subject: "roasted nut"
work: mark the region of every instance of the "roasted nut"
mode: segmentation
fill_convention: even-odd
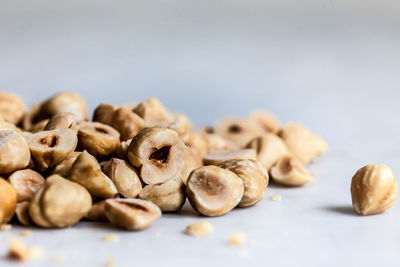
[[[290,186],[299,186],[314,180],[313,176],[309,173],[302,163],[294,156],[288,155],[278,160],[276,164],[271,168],[270,173],[273,180],[283,185]]]
[[[75,224],[88,213],[92,205],[92,199],[89,193],[85,188],[78,184],[65,179],[58,175],[52,175],[46,179],[45,183],[35,195],[30,203],[29,212],[31,218],[34,223],[39,226],[48,228],[51,227],[62,228],[71,226]]]
[[[185,202],[186,195],[185,192],[185,187],[181,179],[178,177],[161,184],[148,185],[143,188],[139,195],[139,199],[148,200],[152,202],[158,206],[163,212],[173,212],[178,211],[182,207]]]
[[[253,111],[250,115],[250,120],[256,125],[265,133],[274,133],[274,134],[278,133],[280,128],[279,123],[275,117],[269,113],[261,110],[257,110],[259,111]]]
[[[199,133],[191,132],[183,137],[183,139],[182,139],[187,147],[196,151],[200,157],[206,154],[208,150],[208,147],[207,142],[204,137],[200,134]]]
[[[192,126],[192,125],[189,118],[186,115],[182,114],[174,114],[173,117],[174,121],[170,124],[167,127],[177,132],[180,137],[182,138],[189,134],[191,132]]]
[[[70,170],[68,177],[71,180],[85,187],[93,196],[103,198],[108,198],[112,197],[118,193],[117,189],[109,177],[106,176],[101,170],[101,166],[93,156],[88,153],[89,152],[84,151],[75,161]]]
[[[391,169],[387,166],[379,164],[381,165],[368,165],[358,170],[352,179],[351,186],[352,203],[355,210],[361,215],[369,215],[382,213],[392,207],[396,201],[398,196],[398,184]]]
[[[281,158],[289,154],[289,152],[285,144],[279,137],[274,134],[264,134],[263,136],[253,139],[247,146],[248,148],[252,148],[256,150],[257,156],[257,160],[268,170]]]
[[[0,114],[4,119],[7,122],[13,123],[13,124],[17,125],[21,120],[24,114],[25,109],[24,102],[17,96],[13,94],[6,93],[0,92]]]
[[[105,200],[102,200],[94,203],[93,204],[89,212],[89,213],[84,217],[92,221],[103,222],[107,222],[108,220],[105,214]]]
[[[184,144],[180,139],[178,135],[175,131],[166,128],[156,127],[143,129],[132,141],[128,150],[128,157],[131,164],[140,169],[140,175],[143,181],[148,184],[153,184],[162,183],[178,176],[181,170],[185,148]]]
[[[198,168],[202,166],[202,160],[197,151],[192,148],[187,148],[184,153],[183,166],[181,170],[181,172],[178,176],[180,177],[185,185],[190,174],[193,170]]]
[[[137,105],[133,111],[137,114],[144,120],[147,127],[160,126],[165,126],[168,124],[173,122],[173,117],[164,107],[160,101],[154,98],[150,98],[145,101]]]
[[[93,120],[94,122],[98,122],[109,125],[112,125],[114,117],[114,114],[117,109],[117,107],[113,105],[105,103],[102,103],[98,105],[94,111],[93,116]]]
[[[42,120],[38,122],[34,123],[30,129],[31,134],[32,133],[36,133],[42,131],[44,131],[45,128],[49,120],[50,119],[45,119],[43,120]]]
[[[214,150],[212,154],[208,154],[204,156],[203,156],[202,160],[204,165],[217,165],[227,160],[234,159],[251,159],[256,160],[257,156],[256,152],[254,149],[250,148],[250,149],[230,150]]]
[[[304,164],[308,164],[320,155],[327,151],[327,145],[325,141],[320,137],[315,135],[302,125],[294,123],[289,123],[283,127],[279,134],[284,142],[285,142],[289,150]]]
[[[194,223],[187,226],[186,229],[186,233],[190,235],[195,237],[199,237],[204,236],[209,234],[213,231],[213,227],[212,224],[207,221],[201,221]]]
[[[196,169],[191,173],[187,182],[187,194],[190,202],[194,209],[195,209],[204,216],[219,216],[228,212],[238,205],[243,195],[244,191],[243,181],[234,173],[226,169],[223,169],[216,166],[206,166]]]
[[[268,172],[259,162],[255,160],[241,159],[234,159],[225,161],[217,166],[221,168],[227,169],[233,172],[242,179],[244,186],[244,193],[242,198],[238,206],[241,207],[245,207],[253,205],[262,200],[264,196],[269,180]]]
[[[41,132],[30,135],[27,139],[32,158],[35,164],[35,167],[40,171],[44,171],[55,166],[62,161],[69,155],[74,151],[77,145],[77,137],[74,131],[70,129],[62,129],[58,130],[45,131]]]
[[[122,142],[123,141],[130,139],[131,139],[137,135],[141,130],[145,128],[145,123],[143,119],[138,115],[130,110],[122,107],[117,109],[114,113],[114,115],[113,120],[111,124],[120,134]]]
[[[44,129],[45,130],[67,129],[71,129],[75,131],[77,134],[78,128],[78,127],[76,123],[75,114],[67,112],[65,113],[60,113],[55,115],[49,120]]]
[[[149,226],[157,219],[161,216],[161,210],[154,204],[152,202],[138,199],[107,199],[105,206],[105,213],[109,221],[114,225],[121,228],[128,230],[141,230],[146,228]]]
[[[65,159],[55,166],[52,172],[52,174],[57,174],[63,177],[67,177],[69,173],[71,168],[75,161],[82,153],[83,152],[73,152],[69,155],[65,158]]]
[[[103,158],[112,154],[118,147],[120,143],[120,135],[116,130],[109,126],[101,123],[95,122],[82,122],[79,124],[78,137],[78,148],[81,150],[87,150],[91,154],[97,158]]]
[[[122,141],[114,153],[114,156],[117,158],[122,159],[128,161],[128,149],[130,144],[132,140],[133,139],[129,139],[125,141]]]
[[[2,178],[0,178],[0,225],[9,222],[13,216],[15,209],[17,201],[17,195],[15,190],[12,186],[12,185]]]
[[[84,99],[80,96],[74,93],[70,92],[63,92],[55,95],[43,102],[40,108],[37,118],[39,120],[53,117],[55,115],[61,113],[69,112],[75,114],[76,121],[82,121],[88,119],[88,108],[86,103]]]
[[[15,213],[18,220],[22,225],[28,226],[33,225],[33,223],[30,217],[29,212],[29,205],[30,205],[29,201],[25,201],[18,203],[15,210]]]
[[[19,169],[27,167],[30,161],[30,154],[28,145],[24,137],[23,137],[15,131],[9,130],[0,130],[0,174],[7,174]]]
[[[113,158],[109,161],[104,163],[102,167],[103,171],[113,182],[115,186],[120,194],[127,198],[136,198],[142,189],[142,185],[139,177],[135,170],[125,161],[120,159]]]
[[[31,199],[33,196],[40,188],[44,184],[44,177],[35,171],[28,169],[23,170],[19,170],[13,173],[8,179],[10,183],[14,188],[17,194],[18,203],[19,202],[32,200]]]

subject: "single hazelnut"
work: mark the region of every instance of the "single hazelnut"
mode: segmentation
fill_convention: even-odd
[[[113,105],[105,103],[100,103],[96,108],[93,113],[93,121],[95,122],[99,122],[108,125],[112,125],[114,118],[115,111],[117,110],[117,107]]]
[[[181,170],[181,172],[178,176],[180,177],[185,185],[190,174],[193,170],[198,168],[202,166],[202,159],[199,155],[197,151],[190,147],[185,150],[183,161],[183,166]]]
[[[16,125],[20,122],[23,117],[25,110],[25,106],[23,100],[17,96],[13,94],[0,92],[0,114],[6,122],[8,122],[12,123]]]
[[[145,122],[146,127],[161,126],[166,126],[166,124],[172,123],[174,120],[172,115],[167,111],[159,100],[154,98],[150,98],[143,102],[142,102],[135,107],[133,111],[141,117]]]
[[[45,130],[66,129],[73,129],[76,134],[78,130],[78,127],[76,123],[75,114],[67,112],[65,113],[60,113],[53,116],[47,123],[44,129]]]
[[[299,161],[295,156],[287,155],[278,160],[276,164],[271,168],[270,172],[272,179],[282,185],[291,186],[300,186],[304,184],[309,182],[314,181],[314,177],[310,174],[304,166],[301,161]]]
[[[251,159],[255,160],[257,159],[257,155],[255,150],[251,148],[250,149],[230,150],[216,150],[211,153],[213,154],[208,154],[203,156],[202,160],[204,165],[217,165],[227,160],[234,159]]]
[[[15,209],[17,201],[17,195],[15,190],[10,183],[5,180],[2,178],[0,178],[0,225],[6,223],[10,221],[14,214]]]
[[[208,146],[207,142],[203,136],[204,135],[202,135],[198,133],[192,132],[182,137],[182,139],[183,141],[188,148],[195,150],[198,154],[200,156],[206,155],[208,150]]]
[[[89,212],[85,217],[87,219],[98,222],[108,222],[108,220],[105,214],[105,200],[101,200],[94,203],[93,204]]]
[[[255,110],[257,111],[253,111],[250,115],[250,121],[251,121],[265,133],[272,133],[276,134],[279,132],[280,126],[278,120],[271,114],[265,111],[259,110]]]
[[[8,174],[20,169],[26,168],[29,164],[31,155],[30,154],[28,145],[24,138],[18,132],[10,130],[0,130],[0,174]]]
[[[31,200],[33,196],[40,188],[44,183],[44,179],[42,175],[30,169],[25,169],[23,170],[19,170],[15,172],[9,176],[8,180],[15,190],[17,194],[17,198],[18,202],[27,201]]]
[[[62,161],[58,164],[56,165],[52,171],[52,174],[57,174],[63,177],[67,177],[71,168],[75,161],[82,153],[83,152],[75,152],[77,151],[73,152],[69,155]]]
[[[122,142],[123,141],[131,139],[137,135],[141,130],[145,128],[145,123],[143,119],[138,115],[131,110],[126,108],[122,107],[117,109],[114,113],[113,120],[111,124],[120,134]]]
[[[30,202],[28,201],[24,201],[17,204],[15,211],[15,214],[18,220],[22,225],[29,226],[33,225],[32,219],[30,218],[29,211]]]

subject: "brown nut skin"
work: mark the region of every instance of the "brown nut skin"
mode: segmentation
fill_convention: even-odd
[[[8,174],[20,169],[26,168],[29,164],[31,156],[30,154],[28,145],[24,137],[21,136],[18,132],[10,130],[0,130],[0,174]]]
[[[398,196],[398,184],[391,169],[385,165],[379,164],[377,165],[368,165],[358,170],[352,179],[351,186],[351,193],[353,206],[357,213],[361,215],[370,215],[382,213],[392,207],[396,201]]]
[[[173,116],[167,111],[159,100],[155,98],[150,98],[142,102],[135,107],[133,111],[141,117],[144,121],[146,127],[161,126],[165,126],[173,122],[174,120]]]
[[[71,180],[85,187],[93,196],[101,198],[109,198],[114,196],[118,193],[117,189],[109,177],[106,176],[101,170],[101,166],[93,156],[88,153],[89,152],[84,151],[75,161],[70,170],[68,177]]]
[[[140,191],[139,198],[141,199],[150,201],[157,205],[161,210],[163,212],[175,212],[181,209],[185,202],[186,196],[185,187],[180,177],[178,177],[161,184],[149,185],[145,186],[141,192]]]
[[[255,150],[251,148],[250,149],[230,150],[216,150],[211,154],[204,155],[202,159],[204,165],[217,165],[227,160],[234,159],[251,159],[255,160],[257,159],[257,155]]]
[[[63,177],[67,177],[69,173],[69,172],[73,165],[75,161],[82,153],[83,152],[72,152],[72,153],[65,158],[65,159],[55,166],[53,170],[52,169],[52,174],[57,174]]]
[[[17,194],[15,190],[10,183],[5,180],[2,178],[0,178],[0,225],[6,223],[10,221],[14,214],[15,209],[17,201]]]
[[[287,123],[281,130],[279,134],[282,139],[286,144],[288,148],[303,164],[307,164],[311,162],[320,155],[326,152],[328,148],[327,143],[320,137],[315,135],[308,129],[304,126],[300,124],[294,123]]]
[[[117,109],[114,113],[113,122],[112,120],[111,126],[114,127],[120,134],[122,142],[123,141],[134,138],[141,130],[145,128],[145,123],[143,119],[138,115],[127,108],[122,107]]]
[[[186,147],[179,137],[177,133],[171,129],[159,127],[153,127],[142,130],[132,141],[128,149],[128,158],[131,164],[135,167],[140,168],[140,175],[143,181],[147,184],[156,184],[165,182],[177,176],[181,170],[183,161],[184,152]]]
[[[111,223],[117,227],[128,230],[140,230],[144,229],[148,227],[156,220],[161,216],[161,211],[158,206],[149,201],[136,199],[127,198],[129,199],[107,199],[105,205],[105,212],[106,216]]]
[[[141,181],[135,169],[129,165],[126,161],[120,159],[112,158],[111,160],[106,162],[102,163],[102,168],[104,173],[112,180],[118,191],[122,195],[127,198],[136,198],[142,189]]]
[[[52,175],[46,179],[44,186],[38,191],[30,202],[29,213],[32,220],[36,225],[47,228],[62,228],[71,226],[75,224],[88,213],[92,205],[92,199],[89,193],[85,188],[78,184],[70,181],[58,175]]]
[[[242,198],[238,205],[240,207],[247,207],[255,204],[263,199],[269,180],[268,172],[258,161],[249,159],[233,159],[222,162],[218,167],[229,170],[235,173],[238,177],[242,179],[244,186],[244,193]]]
[[[278,160],[276,164],[271,168],[270,173],[273,180],[280,184],[287,186],[300,186],[310,182],[314,181],[314,177],[310,174],[304,166],[301,161],[300,161],[295,157],[291,155],[287,155]]]
[[[17,198],[18,202],[29,201],[40,188],[44,183],[44,179],[42,175],[37,172],[30,169],[25,169],[23,170],[19,170],[10,175],[8,179],[10,183],[14,188],[17,193]]]
[[[203,215],[212,217],[215,216],[220,216],[228,212],[238,205],[242,198],[244,191],[244,187],[242,179],[240,178],[234,173],[228,170],[215,166],[211,165],[198,168],[191,173],[188,179],[186,187],[188,198],[193,208]]]
[[[17,96],[13,94],[8,93],[0,92],[0,114],[6,122],[8,122],[12,123],[16,125],[20,122],[24,115],[25,110],[25,106],[23,100]]]
[[[113,125],[112,124],[114,118],[114,114],[117,109],[117,107],[113,105],[105,103],[100,103],[96,108],[93,113],[93,118],[91,119],[95,122],[98,122],[109,125]]]
[[[120,143],[120,135],[116,130],[109,126],[101,123],[95,122],[82,122],[79,124],[78,137],[78,150],[87,150],[91,154],[97,158],[103,158],[108,156],[112,154],[118,147]]]
[[[60,113],[53,116],[47,123],[44,129],[45,130],[66,129],[73,129],[76,134],[78,130],[78,127],[76,123],[75,114],[67,112],[63,113]]]
[[[290,154],[290,153],[285,144],[279,137],[274,134],[264,134],[263,136],[253,139],[247,146],[248,148],[252,148],[256,150],[257,154],[257,160],[269,171],[274,164],[281,158],[285,156]]]
[[[28,201],[24,201],[17,204],[15,211],[15,214],[18,220],[22,225],[29,226],[33,225],[32,219],[30,218],[29,211],[30,202]]]
[[[88,119],[88,108],[87,104],[83,98],[77,94],[70,92],[61,92],[51,97],[41,104],[40,109],[38,113],[37,119],[39,120],[49,118],[57,114],[67,112],[75,114],[76,121],[82,121]]]
[[[275,117],[275,116],[265,111],[261,110],[254,110],[250,115],[250,121],[252,121],[259,129],[265,133],[272,133],[276,134],[280,131],[280,126],[278,121]]]
[[[87,219],[98,222],[108,222],[108,220],[105,214],[105,200],[94,202],[89,212],[85,217]]]
[[[55,166],[62,161],[74,151],[77,145],[78,141],[77,137],[74,131],[70,129],[58,129],[60,130],[55,130],[39,132],[31,135],[27,138],[27,140],[31,154],[33,160],[37,169],[42,172],[46,170]]]

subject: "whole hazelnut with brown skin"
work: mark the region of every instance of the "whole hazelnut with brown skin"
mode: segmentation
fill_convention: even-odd
[[[112,125],[114,117],[114,114],[117,109],[117,107],[113,105],[105,103],[102,103],[98,105],[94,111],[93,116],[93,120],[94,122],[98,122],[109,125]]]
[[[15,209],[17,201],[17,195],[15,190],[12,186],[12,185],[2,178],[0,178],[0,225],[6,223],[10,221],[14,214]]]
[[[0,130],[0,174],[8,174],[13,172],[19,169],[22,169],[28,166],[30,161],[30,154],[28,145],[24,138],[18,132],[10,130]]]
[[[127,108],[122,107],[117,109],[114,113],[113,121],[112,121],[111,125],[119,132],[121,136],[121,140],[125,141],[126,140],[131,139],[137,135],[141,130],[145,128],[145,123],[143,119],[138,115]]]
[[[45,130],[65,129],[71,129],[75,131],[77,134],[78,128],[78,127],[76,123],[75,114],[67,112],[65,113],[60,113],[53,116],[47,123],[44,129]]]
[[[23,170],[19,170],[15,172],[9,176],[8,180],[12,186],[13,186],[17,193],[18,202],[27,201],[31,200],[33,196],[40,188],[44,184],[44,179],[42,175],[30,169],[25,169]]]
[[[0,92],[0,114],[6,122],[8,122],[12,123],[16,125],[20,122],[23,117],[25,110],[25,106],[23,101],[17,96],[13,94]]]

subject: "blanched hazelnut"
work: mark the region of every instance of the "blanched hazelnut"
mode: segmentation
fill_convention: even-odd
[[[234,173],[226,169],[211,165],[198,168],[191,173],[187,182],[187,194],[190,202],[194,209],[205,216],[219,216],[228,212],[238,205],[244,193],[244,188],[243,181]]]
[[[150,201],[157,205],[163,212],[173,212],[178,211],[182,207],[185,202],[186,195],[185,192],[185,187],[181,179],[178,177],[161,184],[148,185],[144,187],[142,191],[140,192],[139,197],[141,199]]]
[[[65,158],[65,159],[55,166],[52,172],[52,174],[57,174],[63,177],[67,177],[71,168],[75,161],[82,153],[83,152],[72,152],[72,153]]]
[[[122,159],[128,161],[128,149],[130,144],[132,140],[133,139],[128,139],[128,140],[120,142],[120,144],[114,153],[114,156],[117,158]]]
[[[217,166],[231,171],[237,175],[238,177],[242,179],[244,186],[244,193],[242,198],[238,206],[241,207],[245,207],[253,205],[262,200],[264,196],[269,180],[268,172],[258,161],[249,159],[232,159],[223,162]]]
[[[324,153],[328,149],[326,142],[320,137],[315,135],[307,128],[300,124],[293,123],[289,123],[283,127],[279,134],[284,142],[285,142],[289,150],[304,164],[308,164],[320,155]]]
[[[204,137],[200,134],[198,133],[192,132],[182,137],[182,139],[183,141],[188,148],[195,150],[198,154],[200,156],[202,156],[206,154],[208,150],[208,146],[207,142]]]
[[[19,170],[10,175],[8,179],[10,183],[14,188],[16,190],[18,202],[27,201],[31,200],[33,196],[40,188],[44,184],[44,180],[43,176],[36,172],[30,169],[25,169],[23,170]]]
[[[113,120],[111,124],[120,134],[122,142],[123,141],[130,139],[131,139],[137,135],[141,130],[145,128],[145,123],[143,119],[138,115],[132,111],[126,108],[121,107],[117,109],[114,113],[114,115]]]
[[[281,158],[289,154],[289,152],[285,144],[279,137],[274,134],[264,134],[263,136],[253,139],[247,146],[248,148],[252,148],[256,150],[257,154],[257,160],[268,170]]]
[[[62,161],[69,155],[74,151],[77,145],[77,137],[74,131],[70,129],[58,129],[60,130],[55,130],[39,132],[31,135],[27,137],[27,141],[30,149],[32,158],[35,164],[35,167],[40,171],[44,171],[55,166]]]
[[[173,122],[168,125],[168,129],[169,128],[177,132],[180,137],[182,138],[189,134],[191,132],[192,126],[190,119],[185,115],[183,114],[173,114]]]
[[[233,150],[241,148],[236,144],[234,144],[225,139],[221,136],[215,133],[215,129],[212,127],[204,127],[200,132],[201,136],[203,137],[207,144],[207,152],[209,153],[213,153],[213,151],[218,150]]]
[[[181,170],[181,172],[178,176],[180,177],[185,185],[190,174],[193,170],[198,168],[202,166],[202,160],[197,151],[192,148],[187,148],[184,153],[183,166]]]
[[[91,154],[97,158],[103,158],[112,154],[118,147],[120,143],[119,137],[120,137],[119,133],[116,130],[109,126],[101,123],[95,122],[82,122],[79,124],[78,137],[78,148],[81,150],[87,150]]]
[[[44,129],[45,130],[65,129],[71,129],[75,131],[77,134],[78,128],[78,127],[76,123],[75,114],[67,112],[65,113],[60,113],[55,115],[49,120]]]
[[[380,164],[378,165],[368,165],[358,170],[352,179],[351,186],[351,193],[353,206],[357,213],[361,215],[369,215],[382,213],[392,207],[396,201],[398,196],[398,184],[391,169],[385,165]]]
[[[108,177],[101,171],[101,167],[96,158],[89,154],[88,152],[84,151],[75,161],[70,170],[68,177],[71,180],[85,187],[93,196],[101,198],[108,198],[112,197],[118,193],[117,189],[109,177]]]
[[[133,198],[137,197],[139,193],[142,189],[142,185],[139,177],[134,168],[129,165],[126,161],[119,159],[113,158],[109,161],[104,163],[102,167],[104,173],[112,180],[118,191],[122,195],[127,198]]]
[[[270,173],[273,180],[281,184],[289,186],[299,186],[314,180],[313,176],[309,173],[302,163],[295,156],[287,155],[277,161],[277,162],[271,169]]]
[[[117,107],[113,105],[105,103],[100,103],[96,108],[93,113],[93,120],[94,122],[98,122],[109,125],[112,125],[114,117],[114,114],[117,109]]]
[[[30,154],[28,145],[24,137],[23,137],[15,131],[9,130],[0,130],[0,174],[8,174],[16,170],[24,168],[28,166],[30,159]]]
[[[161,211],[158,206],[149,201],[142,200],[138,199],[107,199],[105,206],[105,213],[109,221],[114,225],[121,228],[128,230],[140,230],[144,229],[148,227],[156,220],[161,216]]]
[[[265,133],[272,133],[276,134],[278,133],[280,128],[278,120],[271,114],[267,112],[260,110],[255,110],[257,111],[253,111],[250,115],[250,120],[257,126]]]
[[[177,133],[171,129],[158,127],[153,127],[142,130],[132,141],[128,150],[128,157],[131,164],[140,169],[140,175],[143,181],[148,184],[153,184],[162,183],[177,176],[181,170],[182,166],[185,147],[184,143],[180,139]]]
[[[167,111],[159,100],[154,98],[150,98],[144,101],[137,105],[133,111],[141,117],[145,122],[146,127],[160,126],[164,126],[169,123],[173,123],[173,116]]]
[[[24,113],[21,123],[20,123],[24,131],[30,131],[32,127],[33,124],[37,122],[38,113],[40,112],[41,104],[42,103],[34,103],[29,110]]]
[[[42,131],[44,131],[45,128],[49,120],[50,119],[43,119],[45,120],[40,120],[40,121],[35,123],[31,126],[30,131],[32,133],[36,133]]]
[[[216,150],[211,154],[204,155],[202,159],[204,165],[217,165],[227,160],[234,159],[251,159],[255,160],[257,157],[256,151],[254,149],[250,148],[251,149],[229,150]]]
[[[14,214],[15,209],[17,201],[17,195],[15,190],[10,183],[5,180],[2,178],[0,178],[0,225],[6,223],[10,221]]]
[[[107,222],[108,220],[105,214],[105,200],[94,202],[89,212],[85,217],[86,218],[92,221],[101,222]]]
[[[75,224],[88,213],[92,205],[92,199],[89,193],[85,188],[78,184],[65,179],[58,175],[52,175],[46,179],[45,183],[35,195],[30,203],[29,212],[31,218],[34,223],[39,226],[48,228],[52,227],[61,228],[71,226]]]
[[[33,223],[30,217],[29,212],[29,208],[30,204],[29,201],[24,201],[17,204],[15,211],[15,214],[18,220],[22,225],[29,226],[33,225]]]
[[[25,107],[24,103],[21,98],[13,94],[0,92],[0,114],[4,119],[7,122],[13,123],[13,124],[17,125],[21,120],[23,116],[25,111]]]

